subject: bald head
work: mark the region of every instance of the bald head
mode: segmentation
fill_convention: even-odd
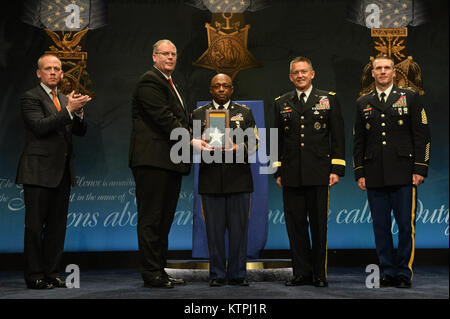
[[[215,101],[219,104],[223,105],[229,101],[234,90],[232,83],[232,78],[227,75],[221,73],[214,76],[211,81],[210,89],[210,93]]]

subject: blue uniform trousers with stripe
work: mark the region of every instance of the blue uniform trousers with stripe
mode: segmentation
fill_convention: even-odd
[[[209,195],[201,194],[202,210],[204,216],[208,242],[208,248],[210,260],[210,279],[213,280],[218,278],[225,279],[245,279],[246,273],[248,226],[250,207],[251,193],[234,193],[232,194]],[[228,240],[229,244],[228,255],[228,268],[226,264],[226,242],[225,235],[227,229],[228,231]]]
[[[375,239],[376,249],[380,263],[381,273],[393,276],[403,275],[412,279],[413,274],[412,263],[413,265],[415,245],[414,243],[415,229],[415,218],[417,198],[416,193],[416,187],[412,185],[407,185],[403,186],[392,186],[380,188],[367,188],[369,206],[371,211]],[[392,234],[392,224],[391,211],[393,212],[395,220],[398,226],[398,238],[397,263],[395,263],[394,256],[394,248]]]

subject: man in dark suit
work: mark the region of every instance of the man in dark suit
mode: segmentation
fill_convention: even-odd
[[[380,286],[384,287],[395,286],[401,288],[410,288],[413,274],[412,267],[414,256],[415,217],[417,198],[417,186],[423,182],[428,170],[430,151],[430,136],[427,116],[418,93],[411,89],[397,87],[394,83],[395,71],[393,58],[386,56],[374,58],[372,74],[375,80],[375,90],[361,97],[357,100],[354,130],[354,171],[358,187],[367,193],[373,221],[376,248],[381,268]],[[392,210],[399,229],[399,236],[397,257],[399,263],[395,264],[393,241],[391,231],[391,212]]]
[[[230,101],[233,90],[232,80],[228,75],[218,74],[211,79],[210,92],[213,98],[212,102],[195,110],[192,115],[192,121],[201,121],[201,132],[205,132],[206,114],[208,110],[229,110],[229,129],[243,129],[234,132],[229,139],[229,144],[213,151],[221,153],[210,164],[202,159],[199,172],[198,191],[201,195],[202,211],[205,221],[210,262],[210,286],[214,287],[226,285],[227,280],[230,285],[248,286],[246,271],[248,223],[250,211],[251,195],[253,191],[253,183],[251,169],[248,160],[248,155],[253,153],[257,150],[258,140],[256,125],[251,110],[245,106]],[[225,233],[227,229],[229,237],[228,264],[227,263],[225,241]],[[209,144],[202,149],[207,152],[214,150]],[[194,129],[194,136],[197,140],[202,138]],[[227,152],[233,153],[227,161]],[[246,136],[243,132],[249,128]],[[241,138],[237,135],[242,133]]]
[[[176,209],[183,175],[188,174],[190,169],[190,164],[184,163],[174,163],[170,157],[170,150],[176,141],[170,141],[170,134],[174,128],[183,128],[189,131],[189,122],[187,106],[179,89],[173,83],[171,75],[175,68],[177,59],[177,51],[175,46],[170,40],[160,40],[153,45],[153,67],[141,76],[136,86],[132,102],[132,128],[129,155],[129,165],[132,170],[136,185],[136,195],[138,215],[138,221],[137,232],[141,263],[140,267],[141,273],[145,286],[152,287],[173,288],[175,284],[184,284],[184,280],[169,277],[165,270],[167,264],[168,242],[168,236]]]
[[[283,190],[284,211],[292,255],[293,269],[293,278],[285,283],[289,286],[306,285],[313,285],[317,287],[328,287],[327,276],[327,232],[329,195],[330,187],[339,182],[339,176],[345,176],[345,148],[344,125],[338,100],[334,92],[322,91],[312,87],[312,80],[315,74],[310,60],[304,57],[297,57],[290,62],[290,80],[295,85],[296,89],[276,99],[274,103],[275,119],[275,125],[278,129],[279,157],[280,162],[275,164],[278,168],[275,174],[276,182]],[[308,222],[311,233],[311,245],[309,237]]]
[[[58,85],[63,76],[61,61],[55,56],[47,54],[39,57],[37,75],[41,83],[36,87],[26,92],[21,99],[21,113],[25,128],[25,146],[19,162],[16,180],[16,184],[23,184],[25,207],[25,229],[24,244],[25,266],[25,280],[28,288],[37,289],[48,289],[56,287],[65,287],[65,282],[58,277],[58,266],[63,252],[70,192],[70,187],[76,185],[72,144],[72,134],[80,136],[85,135],[87,126],[83,112],[83,106],[92,98],[71,92],[67,97],[58,91]]]

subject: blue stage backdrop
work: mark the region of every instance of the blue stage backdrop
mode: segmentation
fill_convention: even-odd
[[[135,184],[127,162],[131,124],[131,99],[137,80],[152,65],[153,43],[162,38],[171,39],[177,46],[177,66],[173,75],[174,81],[180,88],[189,107],[195,107],[197,101],[210,99],[210,81],[216,72],[191,65],[207,50],[208,44],[205,22],[211,21],[211,12],[186,5],[181,1],[161,1],[157,0],[135,1],[109,0],[108,4],[107,27],[89,31],[83,40],[88,54],[87,67],[96,97],[84,108],[89,130],[84,138],[74,137],[75,164],[78,184],[71,191],[65,251],[104,251],[137,250]],[[349,1],[281,1],[270,1],[270,6],[263,10],[246,12],[245,20],[252,25],[248,37],[247,47],[262,67],[241,70],[232,81],[237,100],[264,100],[265,124],[258,123],[258,128],[270,127],[273,116],[272,101],[278,96],[294,88],[288,77],[289,61],[297,56],[306,56],[312,59],[315,71],[314,87],[336,91],[342,108],[346,139],[346,176],[331,190],[328,232],[328,249],[374,249],[372,223],[365,193],[358,189],[354,180],[352,164],[352,129],[362,70],[375,52],[369,29],[349,21],[347,13]],[[421,67],[423,79],[424,101],[431,132],[431,147],[429,175],[424,184],[419,186],[415,243],[417,248],[449,248],[449,75],[449,37],[448,0],[425,1],[432,6],[428,23],[408,28],[407,51]],[[22,94],[37,84],[36,60],[51,44],[44,30],[21,22],[22,1],[3,1],[0,13],[0,170],[0,253],[23,251],[24,222],[24,208],[22,188],[14,184],[18,160],[23,149],[24,132],[19,103]],[[190,175],[184,177],[177,209],[169,240],[170,250],[193,250],[194,198],[194,168]],[[267,183],[267,197],[252,196],[254,205],[267,201],[267,238],[264,249],[289,249],[286,231],[281,192],[270,174],[257,178]],[[425,9],[422,15],[416,15],[414,21],[428,16]],[[394,223],[391,229],[397,239],[398,228]],[[167,12],[172,13],[177,22],[167,18]],[[299,21],[298,14],[301,10],[304,18]],[[265,238],[265,228],[260,235]]]
[[[77,177],[78,185],[71,190],[65,251],[104,251],[137,250],[137,238],[136,233],[137,215],[134,191],[135,187],[131,173],[127,166],[127,153],[129,133],[125,130],[119,131],[119,122],[100,131],[91,126],[87,137],[74,139],[77,156]],[[366,193],[359,190],[355,185],[351,164],[351,149],[347,149],[347,174],[331,191],[328,233],[328,249],[366,249],[374,248],[372,222],[366,198]],[[432,154],[429,175],[425,183],[418,188],[419,197],[416,220],[416,248],[448,248],[448,220],[449,216],[448,203],[448,163],[439,161],[438,148],[448,148],[448,145],[435,145]],[[0,158],[0,252],[23,252],[24,205],[22,187],[14,184],[16,165],[19,153],[8,153]],[[261,205],[259,217],[263,225],[266,220],[264,206],[268,203],[267,226],[261,226],[254,234],[259,238],[251,237],[250,241],[258,243],[254,252],[261,248],[267,235],[264,249],[288,249],[289,245],[285,227],[281,190],[275,183],[272,175],[257,176],[255,186],[262,189],[263,195],[268,188],[267,196],[253,196],[252,202],[254,206]],[[169,249],[174,250],[193,250],[193,240],[202,240],[206,245],[206,238],[199,231],[198,237],[193,236],[194,212],[196,193],[194,189],[194,168],[190,175],[184,177],[178,205],[169,240]],[[394,222],[392,232],[397,236],[398,228]],[[262,129],[261,118],[256,117],[258,127]],[[1,141],[8,141],[7,136],[0,136]],[[123,152],[117,152],[114,148],[124,148]],[[259,105],[255,110],[255,117],[259,112]],[[251,102],[242,102],[254,108]],[[6,123],[5,118],[0,118],[1,123]],[[351,148],[351,143],[347,143],[347,148]]]
[[[254,190],[251,201],[251,210],[249,224],[247,256],[250,258],[258,258],[260,252],[264,247],[266,243],[268,231],[268,181],[266,175],[259,174],[259,167],[264,166],[258,158],[258,151],[250,157],[250,159],[254,186]],[[198,193],[198,178],[199,164],[194,164],[194,177],[195,181],[194,186],[194,215],[193,224],[194,228],[193,237],[192,256],[195,258],[208,258],[208,248],[204,218],[201,209],[200,197]],[[264,128],[264,101],[235,101],[238,103],[249,107],[252,111],[257,127]],[[261,138],[259,146],[259,152],[265,152],[266,146],[266,140]],[[197,103],[198,108],[210,102],[201,101]]]

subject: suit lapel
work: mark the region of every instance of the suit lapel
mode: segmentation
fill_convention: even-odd
[[[188,117],[187,111],[186,109],[181,102],[172,86],[171,86],[169,82],[165,77],[157,68],[153,66],[153,71],[161,81],[167,88],[175,98],[176,101],[178,106],[182,109],[186,117],[187,119]],[[187,107],[186,103],[182,96],[181,95],[180,91],[177,85],[177,89],[180,94],[180,96],[183,100],[184,105]]]
[[[297,112],[301,114],[303,110],[302,108],[302,104],[300,102],[298,98],[297,92],[295,89],[293,92],[292,90],[289,101],[289,106],[293,106],[291,107]]]
[[[50,113],[55,114],[58,112],[51,98],[45,91],[43,87],[39,84],[38,86],[39,88],[38,93],[39,91],[40,98],[45,107]]]
[[[320,98],[318,93],[314,86],[304,106],[304,112],[308,110],[308,109],[311,110],[319,100]]]
[[[381,111],[384,112],[384,110],[385,106],[383,106],[378,97],[378,95],[376,89],[374,89],[374,90],[371,94],[370,99],[370,103],[375,107]]]
[[[385,104],[385,106],[384,110],[386,110],[388,108],[389,108],[399,99],[400,95],[396,86],[394,85],[389,95]]]
[[[370,100],[371,104],[375,106],[377,108],[382,112],[384,112],[389,108],[399,99],[400,95],[398,92],[398,88],[394,85],[386,101],[383,105],[379,99],[378,96],[376,89],[375,88],[372,94],[371,92],[371,96]]]

